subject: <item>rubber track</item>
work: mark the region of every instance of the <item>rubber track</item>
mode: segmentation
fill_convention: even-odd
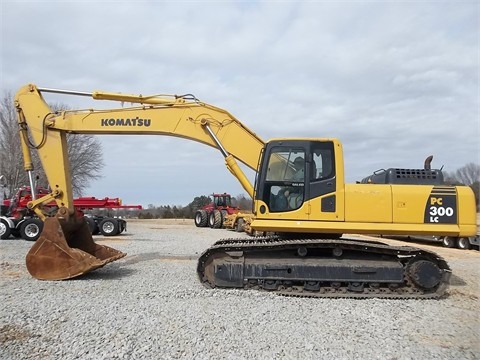
[[[448,287],[451,271],[445,259],[433,252],[408,246],[392,246],[380,242],[336,239],[332,240],[326,239],[290,239],[286,240],[275,237],[259,237],[255,238],[233,239],[225,239],[217,241],[201,255],[198,261],[197,272],[200,280],[205,287],[214,288],[204,277],[205,264],[209,257],[216,253],[235,251],[264,250],[268,252],[272,250],[278,250],[301,246],[324,248],[340,247],[346,250],[359,250],[370,253],[393,255],[412,258],[418,256],[436,263],[443,272],[442,280],[433,292],[427,292],[408,281],[401,287],[397,289],[383,288],[377,289],[366,286],[363,293],[349,291],[346,286],[337,288],[329,287],[322,287],[318,292],[306,291],[300,286],[293,286],[289,287],[281,286],[276,290],[264,290],[259,286],[245,286],[244,289],[253,289],[265,291],[285,296],[305,297],[340,298],[378,298],[401,299],[438,299],[444,295]]]

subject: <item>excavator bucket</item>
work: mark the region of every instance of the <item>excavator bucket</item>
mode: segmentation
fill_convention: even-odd
[[[26,265],[29,272],[34,278],[41,280],[62,280],[76,277],[101,267],[110,262],[112,262],[125,256],[127,254],[106,246],[97,244],[93,241],[88,225],[83,216],[79,216],[69,215],[65,208],[61,208],[55,217],[47,218],[44,222],[44,227],[40,237],[35,243],[26,256]]]

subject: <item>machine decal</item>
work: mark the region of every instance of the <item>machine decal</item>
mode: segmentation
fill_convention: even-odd
[[[434,186],[427,201],[425,209],[424,223],[456,223],[457,219],[457,199],[455,187],[441,186]]]
[[[151,119],[144,119],[138,117],[138,116],[135,118],[129,118],[125,119],[121,118],[116,119],[112,118],[108,119],[101,119],[101,126],[140,126],[149,127],[151,124]]]

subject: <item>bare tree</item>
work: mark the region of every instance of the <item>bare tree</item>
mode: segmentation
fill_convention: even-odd
[[[252,210],[253,206],[253,202],[251,198],[246,196],[245,194],[240,194],[235,197],[235,198],[237,205],[242,211],[243,212],[249,211]]]
[[[453,172],[444,172],[445,176],[445,182],[452,184],[461,184],[470,186],[476,183],[480,182],[480,165],[473,163],[469,163]]]
[[[471,185],[475,183],[480,181],[480,165],[473,163],[469,163],[464,166],[456,170],[454,177],[457,181],[466,185]]]
[[[470,186],[474,192],[477,206],[477,210],[480,210],[480,165],[473,163],[469,163],[464,166],[458,169],[455,172],[447,173],[446,172],[445,181],[450,184],[461,184]]]
[[[13,97],[11,93],[6,93],[0,102],[0,175],[4,175],[8,196],[12,195],[14,189],[20,186],[28,184],[28,180],[25,172],[23,168],[23,155],[21,150],[20,139],[18,132],[18,127]],[[102,150],[100,141],[91,135],[67,134],[67,145],[70,162],[70,173],[72,180],[72,185],[74,196],[82,195],[83,191],[89,186],[91,181],[97,179],[101,176],[101,170],[103,166]],[[32,151],[32,161],[34,166],[35,172],[39,179],[39,184],[46,186],[48,183],[40,161],[36,151]],[[50,107],[54,110],[68,109],[67,105],[57,104]]]
[[[13,97],[11,93],[6,93],[1,100],[0,105],[0,175],[4,175],[4,180],[7,195],[11,195],[16,187],[26,181],[26,176],[23,168],[22,155],[15,110],[13,103]]]
[[[72,185],[75,196],[78,196],[82,195],[84,190],[89,186],[91,181],[101,178],[101,171],[104,165],[102,155],[102,149],[99,140],[93,136],[81,134],[67,134],[67,144],[70,161],[70,172],[72,180]]]

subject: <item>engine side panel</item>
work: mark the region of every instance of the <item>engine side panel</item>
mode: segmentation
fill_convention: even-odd
[[[345,184],[345,221],[350,222],[369,222],[392,223],[392,189],[391,185],[349,184]]]

